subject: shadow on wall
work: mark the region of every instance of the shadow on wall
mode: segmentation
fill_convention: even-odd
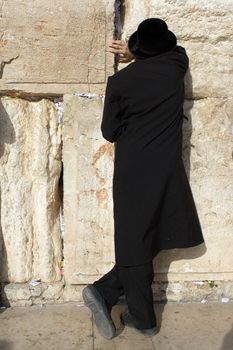
[[[188,70],[185,77],[185,88],[186,94],[185,92],[186,99],[184,105],[184,115],[189,119],[183,119],[183,153],[182,155],[185,168],[188,179],[190,180],[190,176],[191,162],[190,163],[191,155],[191,148],[194,148],[194,145],[191,144],[192,128],[192,113],[191,113],[194,103],[192,85],[192,76],[189,68]]]
[[[232,329],[228,332],[224,338],[222,346],[220,350],[232,350],[233,344],[233,326],[232,324]]]
[[[2,184],[0,181],[0,283],[1,281],[0,288],[0,304],[3,304],[5,306],[10,306],[9,302],[4,292],[4,285],[8,280],[8,264],[7,253],[4,239],[4,235],[1,222],[2,222]],[[14,128],[12,123],[0,99],[0,159],[4,154],[5,148],[5,144],[10,144],[14,143],[16,138]],[[4,312],[4,309],[1,309],[0,312]],[[4,347],[9,350],[9,347]]]
[[[162,315],[164,307],[167,302],[167,293],[166,293],[168,286],[168,273],[172,262],[185,259],[194,259],[198,258],[202,256],[206,253],[207,249],[205,243],[204,243],[197,246],[183,249],[178,249],[164,250],[158,254],[163,254],[164,258],[162,260],[162,272],[164,276],[163,280],[165,283],[164,288],[160,293],[162,292],[161,300],[163,303],[160,307],[156,308],[156,313],[157,321],[160,328],[161,325]],[[194,148],[195,146],[191,144],[192,128],[192,110],[194,103],[192,84],[192,76],[189,68],[186,74],[185,80],[186,100],[184,106],[184,114],[188,119],[183,119],[183,152],[182,156],[187,176],[190,181],[190,174],[191,164],[190,160],[191,156],[191,148]],[[154,266],[154,272],[158,271],[156,264],[156,257],[153,262]]]
[[[3,350],[12,350],[14,349],[14,345],[13,343],[6,340],[0,340],[0,349]]]
[[[156,311],[156,316],[159,328],[161,325],[162,320],[162,316],[164,309],[165,305],[168,301],[167,296],[168,281],[169,281],[168,275],[171,263],[175,261],[186,259],[186,260],[191,259],[195,259],[205,254],[206,250],[206,246],[204,242],[203,244],[193,247],[182,249],[171,249],[170,251],[166,250],[163,251],[158,254],[166,254],[166,256],[163,260],[163,272],[162,272],[164,277],[163,282],[163,290],[160,290],[160,296],[159,294],[160,301],[158,301],[163,303],[158,307],[155,307]],[[154,263],[154,272],[156,273],[157,270],[156,263]]]

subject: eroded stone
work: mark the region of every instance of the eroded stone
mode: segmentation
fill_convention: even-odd
[[[172,1],[170,0],[149,0],[145,1],[135,0],[125,0],[124,38],[128,38],[132,32],[136,30],[139,23],[143,20],[149,17],[158,17],[163,19],[167,22],[170,29],[177,35],[178,43],[182,45],[186,48],[190,61],[190,70],[186,77],[186,97],[191,98],[220,97],[232,97],[233,63],[233,59],[232,54],[233,46],[231,38],[232,32],[232,20],[233,16],[232,1],[226,1],[216,0],[209,2],[202,0],[195,1],[191,0]]]
[[[1,278],[3,282],[26,282],[33,278],[39,278],[46,282],[60,280],[60,275],[59,263],[61,259],[61,238],[59,221],[60,199],[58,184],[61,172],[61,132],[58,122],[57,112],[53,102],[44,99],[38,102],[32,102],[16,98],[1,98],[0,113],[0,128],[1,132],[0,143],[0,165],[1,205],[1,236],[2,241]]]
[[[86,86],[87,90],[90,83],[106,83],[106,71],[113,70],[113,64],[109,61],[110,56],[113,63],[112,54],[106,54],[106,42],[113,31],[114,1],[97,0],[94,5],[92,0],[83,0],[77,4],[71,1],[65,3],[59,0],[54,3],[46,1],[34,1],[32,5],[28,0],[19,2],[10,0],[1,7],[1,27],[0,50],[1,61],[0,82],[0,91],[21,91],[20,94],[34,92],[35,94],[44,93],[51,94],[78,91]]]
[[[112,185],[114,146],[102,137],[100,129],[100,124],[102,115],[103,103],[101,98],[92,99],[88,99],[76,96],[66,95],[64,99],[63,148],[64,172],[64,207],[65,229],[64,249],[66,281],[69,283],[85,283],[91,279],[92,280],[106,272],[110,266],[114,264],[113,229]]]

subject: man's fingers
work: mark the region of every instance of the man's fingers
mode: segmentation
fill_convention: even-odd
[[[130,62],[133,58],[129,51],[128,52],[128,47],[126,41],[120,40],[112,40],[110,43],[107,51],[114,54],[119,54],[119,58],[120,62]]]
[[[123,40],[111,40],[111,43],[116,44],[126,45],[126,42]]]
[[[106,51],[117,54],[120,53],[124,53],[119,51],[120,50],[114,49],[110,49]]]
[[[116,49],[122,49],[126,47],[127,46],[116,44],[111,44],[108,46]]]
[[[123,49],[110,48],[109,51],[110,52],[114,53],[118,53],[125,54],[125,50]]]
[[[120,57],[119,60],[120,63],[127,63],[131,62],[132,59],[131,59],[127,57]]]
[[[127,45],[127,43],[123,41],[118,41],[116,40],[114,41],[115,40],[111,41],[109,46],[118,47],[126,47]]]
[[[110,46],[108,47],[111,49],[116,50],[120,51],[118,50],[122,51],[124,49],[120,47]]]

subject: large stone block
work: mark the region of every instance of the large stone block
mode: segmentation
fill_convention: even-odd
[[[4,305],[13,307],[17,306],[30,306],[34,305],[40,309],[49,304],[57,304],[75,302],[76,306],[84,306],[82,295],[82,291],[85,285],[79,284],[74,285],[69,283],[65,285],[61,282],[43,283],[35,287],[31,287],[27,284],[21,283],[10,283],[2,287],[2,300]],[[168,281],[170,282],[155,280],[152,285],[153,295],[154,300],[158,302],[170,301],[173,302],[200,302],[204,303],[209,302],[222,302],[225,298],[224,302],[233,300],[233,284],[232,280],[226,280],[224,281],[216,279],[199,281],[201,280],[194,280]],[[119,304],[126,303],[125,295],[122,295],[119,299]]]
[[[233,279],[233,258],[231,252],[231,248],[233,244],[233,219],[232,215],[233,211],[233,168],[232,159],[233,139],[232,135],[233,113],[233,99],[209,98],[207,99],[192,101],[186,101],[185,106],[185,110],[189,120],[184,119],[183,128],[183,157],[187,174],[189,178],[200,220],[206,244],[206,252],[202,246],[187,250],[179,249],[171,251],[165,251],[160,254],[155,262],[155,270],[159,279],[163,279],[169,269],[169,279],[179,281],[183,280],[202,279]]]
[[[39,94],[44,93],[53,94],[78,91],[80,85],[87,90],[90,83],[106,83],[106,71],[110,70],[109,65],[113,66],[113,58],[111,54],[106,55],[106,43],[113,32],[114,0],[85,0],[77,2],[70,0],[65,2],[60,0],[55,2],[22,0],[9,0],[3,2],[1,9],[1,25],[0,54],[1,58],[0,89],[6,92],[10,90]]]
[[[232,96],[233,66],[232,52],[233,48],[232,38],[233,0],[224,1],[220,0],[208,1],[200,0],[196,1],[190,0],[148,0],[144,1],[136,0],[125,0],[125,4],[126,8],[125,13],[124,36],[127,38],[136,29],[138,24],[147,17],[159,17],[167,21],[170,29],[176,33],[179,43],[186,48],[190,59],[190,70],[186,77],[186,96],[190,98],[217,97],[227,97]]]
[[[179,43],[185,47],[190,59],[190,68],[186,76],[186,97],[190,100],[185,102],[185,113],[189,117],[188,121],[184,120],[183,137],[183,158],[196,204],[206,242],[206,251],[203,246],[187,249],[180,249],[161,252],[154,262],[155,266],[156,279],[180,281],[199,279],[226,279],[231,280],[233,276],[231,247],[233,242],[232,198],[233,194],[232,171],[233,173],[232,154],[233,141],[232,136],[233,114],[232,91],[233,70],[232,47],[232,21],[233,17],[232,0],[223,1],[219,0],[208,2],[201,0],[195,1],[187,0],[148,0],[143,2],[138,0],[125,0],[124,38],[128,38],[142,20],[149,17],[159,17],[166,20],[170,29],[176,33]],[[118,68],[124,68],[123,64]]]
[[[185,163],[188,173],[189,179],[198,179],[213,175],[218,176],[232,176],[233,168],[232,157],[233,137],[233,99],[215,98],[209,98],[192,101],[186,101],[184,107],[185,114],[188,118],[188,120],[184,119],[183,128],[183,154]]]
[[[102,114],[103,104],[101,98],[89,99],[65,94],[64,102],[63,143],[64,179],[64,220],[65,228],[64,245],[65,267],[65,276],[66,282],[75,284],[82,283],[86,283],[92,279],[106,272],[114,263],[113,238],[112,182],[114,150],[114,146],[103,138],[100,131],[100,125]]]
[[[62,280],[57,282],[49,283],[41,283],[33,287],[28,284],[24,283],[10,283],[3,286],[2,291],[2,300],[4,305],[13,307],[14,306],[27,306],[35,304],[40,304],[40,306],[51,303],[59,303],[65,300],[61,299],[63,292],[63,288],[64,286]]]
[[[26,282],[32,278],[39,278],[43,281],[55,281],[60,279],[59,263],[61,259],[61,238],[59,220],[60,200],[58,185],[61,172],[61,132],[58,122],[57,112],[53,102],[45,99],[38,102],[32,102],[16,98],[3,97],[0,102],[0,193],[1,215],[0,219],[1,261],[1,279],[5,282]]]
[[[231,99],[206,99],[195,101],[186,101],[185,110],[188,120],[184,119],[183,128],[183,157],[203,231],[207,249],[203,246],[186,249],[179,249],[161,252],[154,262],[156,279],[181,281],[211,279],[233,279],[233,263],[231,249],[233,242],[232,202],[233,192],[232,176],[233,171],[232,162],[232,149],[233,143],[231,129],[233,108]],[[67,95],[65,99],[64,138],[64,148],[63,152],[64,164],[65,247],[66,279],[69,283],[88,283],[109,270],[114,262],[113,239],[112,192],[113,145],[102,138],[100,131],[100,124],[102,113],[102,101],[98,98],[93,100]]]

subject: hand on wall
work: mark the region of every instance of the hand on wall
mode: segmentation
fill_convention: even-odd
[[[109,46],[110,50],[108,51],[114,54],[119,54],[119,62],[122,63],[126,63],[130,62],[134,59],[134,55],[129,50],[127,42],[124,40],[112,40]]]

